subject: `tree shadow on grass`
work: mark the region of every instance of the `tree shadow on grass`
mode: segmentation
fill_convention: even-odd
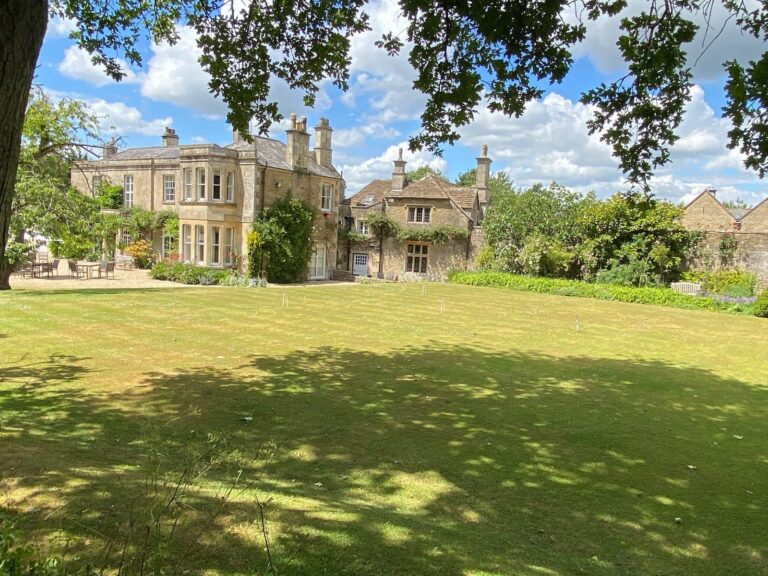
[[[216,462],[190,498],[192,513],[184,516],[182,541],[195,544],[185,566],[193,570],[238,573],[264,567],[264,553],[256,520],[255,497],[271,498],[268,514],[278,569],[285,574],[687,574],[758,573],[768,570],[765,505],[768,417],[766,388],[720,378],[708,371],[662,363],[498,352],[436,343],[429,347],[379,354],[331,348],[304,350],[276,357],[253,356],[237,367],[208,367],[171,373],[147,373],[138,392],[90,398],[82,389],[54,395],[36,393],[0,399],[0,410],[31,430],[27,435],[3,435],[13,454],[30,449],[51,458],[43,475],[21,462],[4,478],[18,493],[56,491],[79,511],[77,525],[59,513],[57,526],[73,537],[93,539],[120,530],[127,505],[147,506],[147,470],[183,470],[196,458]],[[230,483],[240,469],[244,480],[222,505],[221,486]],[[36,412],[58,410],[61,417],[37,427]],[[267,460],[263,446],[276,447]]]

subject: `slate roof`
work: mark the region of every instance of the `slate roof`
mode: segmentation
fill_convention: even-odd
[[[255,145],[244,141],[239,142],[228,145],[226,148],[238,151],[238,153],[250,153],[256,150],[258,164],[267,165],[267,166],[291,170],[291,166],[285,161],[286,153],[286,145],[282,142],[273,139],[261,137],[254,137]],[[319,165],[315,160],[312,151],[310,149],[308,168],[310,173],[335,178],[340,178],[340,174],[333,168],[327,168]]]
[[[384,198],[391,192],[391,180],[373,180],[354,195],[344,200],[342,204],[347,204],[355,207],[366,208],[380,204]]]
[[[180,152],[178,147],[146,147],[142,148],[131,148],[123,150],[105,159],[111,161],[130,160],[153,159],[172,159],[179,158]]]
[[[450,199],[469,219],[477,196],[477,189],[460,187],[450,183],[438,176],[428,173],[424,178],[413,182],[407,181],[403,191],[391,191],[391,180],[374,180],[344,202],[355,207],[365,207],[378,204],[386,197],[390,198],[417,199]]]
[[[285,162],[286,145],[279,141],[262,137],[254,137],[258,164],[289,170],[292,168]],[[160,159],[179,159],[181,151],[187,146],[183,146],[131,148],[119,152],[105,160],[113,161]],[[243,141],[222,147],[215,144],[204,144],[192,145],[188,147],[208,147],[215,154],[218,150],[223,155],[228,150],[235,150],[239,155],[252,154],[254,150],[254,145]],[[340,178],[340,174],[333,168],[327,168],[320,165],[314,160],[314,156],[310,150],[308,168],[310,173],[333,178]]]

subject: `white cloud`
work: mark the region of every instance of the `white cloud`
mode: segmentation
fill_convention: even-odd
[[[734,20],[728,18],[729,13],[720,2],[713,2],[713,9],[708,22],[705,14],[700,12],[691,17],[700,28],[693,41],[686,46],[690,64],[694,66],[694,76],[696,81],[712,80],[723,74],[722,63],[732,58],[742,62],[757,58],[764,50],[764,45],[760,40],[742,32]],[[574,58],[586,57],[600,72],[613,73],[626,67],[616,43],[620,33],[620,23],[622,18],[637,15],[648,6],[647,0],[630,0],[627,7],[616,17],[602,16],[595,21],[586,22],[587,32],[585,41],[574,49]],[[571,10],[564,15],[568,21],[575,22],[576,18]],[[747,5],[754,8],[756,4],[755,0],[747,0]]]
[[[102,99],[94,99],[87,102],[89,106],[98,117],[100,129],[103,134],[118,136],[133,134],[138,134],[150,136],[157,136],[159,146],[160,138],[165,128],[173,124],[173,117],[156,118],[149,120],[144,119],[141,113],[137,108],[129,106],[121,102],[108,102]]]
[[[604,197],[627,187],[608,146],[599,140],[599,136],[587,134],[586,121],[591,117],[592,108],[551,92],[541,102],[532,102],[521,118],[509,118],[482,108],[472,124],[460,129],[462,145],[469,147],[470,153],[476,154],[482,144],[489,144],[489,154],[494,160],[493,171],[506,170],[517,186],[528,186],[534,183],[554,181],[571,188],[583,191],[593,190]],[[740,153],[726,149],[727,121],[717,117],[706,101],[702,88],[693,86],[691,101],[679,130],[681,138],[671,150],[672,163],[658,171],[651,183],[655,195],[678,200],[694,191],[699,192],[708,185],[720,187],[754,184],[758,178],[743,168]]]
[[[115,82],[115,80],[108,76],[102,67],[93,63],[89,54],[76,46],[71,46],[65,51],[63,60],[58,64],[58,71],[63,75],[70,78],[84,81],[97,87],[101,87]],[[124,61],[120,60],[120,64],[126,75],[121,81],[127,84],[135,84],[139,82],[140,78]]]
[[[377,179],[386,179],[390,177],[394,168],[393,162],[398,156],[398,150],[403,148],[403,159],[407,162],[406,171],[410,171],[425,166],[444,172],[448,165],[443,158],[437,157],[425,151],[410,152],[407,148],[407,143],[402,143],[388,147],[384,153],[377,157],[371,158],[355,164],[347,164],[336,166],[343,172],[347,185],[347,196],[352,195],[372,180]]]
[[[392,127],[388,127],[382,123],[374,122],[372,124],[345,129],[339,129],[334,131],[333,138],[333,144],[334,148],[345,148],[363,146],[372,139],[393,139],[400,136],[400,132]]]
[[[142,79],[141,94],[154,101],[165,102],[188,108],[206,119],[219,120],[224,118],[228,109],[222,99],[213,95],[209,88],[210,75],[203,70],[198,60],[202,53],[197,44],[195,31],[189,27],[178,27],[179,39],[173,46],[165,44],[151,44],[152,56],[149,60],[146,73]],[[270,88],[270,99],[278,103],[279,112],[286,116],[293,112],[306,115],[310,109],[303,104],[303,93],[290,89],[287,83],[278,79],[273,79]],[[333,103],[322,85],[316,96],[315,110],[326,110]]]
[[[209,77],[198,62],[201,52],[196,43],[196,36],[194,30],[188,27],[178,27],[179,39],[175,45],[153,43],[151,47],[152,55],[147,64],[147,71],[141,86],[141,94],[149,99],[185,107],[207,117],[216,118],[225,115],[227,111],[226,105],[210,93],[208,86]]]
[[[49,21],[46,33],[46,36],[52,38],[64,38],[69,37],[70,33],[77,29],[75,20],[54,16]]]
[[[342,98],[342,102],[349,107],[356,107],[360,100],[364,100],[366,109],[371,109],[363,114],[368,120],[385,123],[401,120],[412,120],[418,117],[426,102],[426,96],[412,88],[416,73],[407,59],[412,45],[407,43],[398,55],[389,57],[385,51],[374,46],[374,42],[380,39],[383,34],[388,32],[401,33],[407,28],[408,21],[401,16],[399,4],[393,0],[381,0],[368,5],[371,30],[355,36],[351,40],[350,53],[351,60],[350,71],[352,79],[349,90]]]

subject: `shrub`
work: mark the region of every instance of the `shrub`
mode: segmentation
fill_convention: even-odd
[[[312,234],[315,217],[314,208],[307,203],[292,197],[290,192],[287,197],[276,202],[253,223],[253,230],[248,239],[249,258],[248,273],[251,278],[261,277],[264,272],[270,281],[285,283],[300,282],[306,278],[308,267],[312,252]]]
[[[574,296],[633,303],[648,304],[680,308],[739,313],[750,313],[753,307],[746,304],[721,302],[711,298],[690,296],[678,293],[668,288],[630,287],[605,284],[591,284],[582,281],[540,278],[495,272],[454,272],[449,273],[449,281],[458,284],[507,288],[515,290],[569,296]]]
[[[154,279],[171,281],[189,285],[232,285],[227,283],[228,279],[233,273],[231,270],[207,268],[187,263],[181,263],[177,262],[173,263],[159,262],[154,266],[150,272],[150,277]]]
[[[694,270],[683,273],[682,278],[687,281],[701,283],[705,293],[712,294],[722,294],[730,296],[749,296],[753,295],[756,284],[756,276],[750,272],[738,269],[720,269],[715,271],[699,270]]]
[[[102,184],[99,190],[96,191],[96,199],[99,206],[105,209],[120,209],[123,205],[123,190],[120,186],[108,184]]]
[[[145,240],[138,240],[128,245],[124,250],[124,252],[133,258],[134,262],[138,268],[144,269],[151,268],[153,257],[150,244]]]
[[[494,268],[495,262],[495,257],[494,253],[493,248],[489,246],[486,246],[480,250],[475,257],[474,262],[475,267],[481,270],[490,270]]]
[[[753,307],[753,311],[754,315],[760,317],[764,318],[768,318],[768,289],[764,289],[758,297]]]

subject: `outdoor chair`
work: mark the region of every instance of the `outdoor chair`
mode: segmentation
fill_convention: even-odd
[[[21,271],[22,278],[27,276],[34,277],[34,267],[32,263],[26,260],[21,266],[20,273]]]
[[[50,276],[54,274],[58,277],[58,271],[59,259],[55,258],[49,265],[48,269],[49,275]]]
[[[108,279],[110,272],[113,278],[115,277],[115,262],[106,261],[102,260],[100,263],[99,272],[99,277],[100,279],[103,273]]]
[[[79,278],[81,274],[83,274],[78,267],[77,262],[72,260],[68,260],[68,264],[69,270],[71,275],[76,276],[74,277]]]

